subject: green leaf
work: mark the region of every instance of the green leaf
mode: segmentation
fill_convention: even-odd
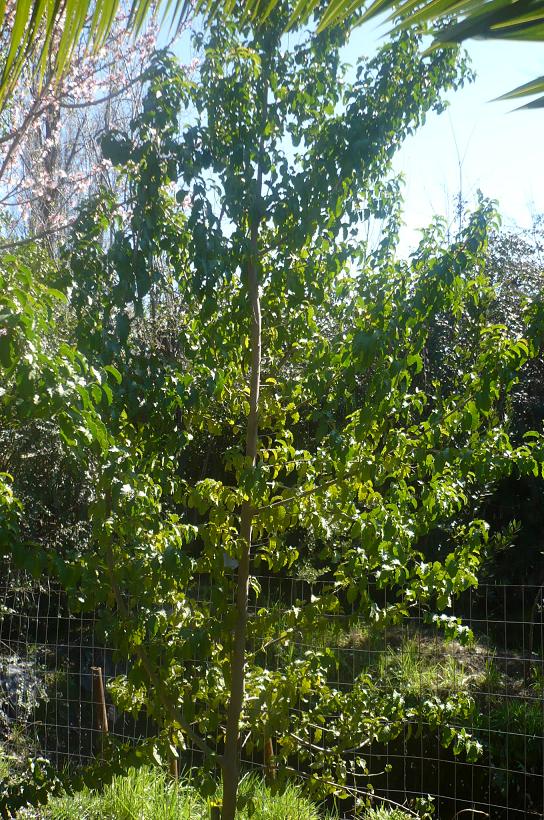
[[[104,370],[111,375],[112,375],[117,384],[121,384],[122,380],[122,376],[119,370],[114,366],[110,364],[104,366]]]

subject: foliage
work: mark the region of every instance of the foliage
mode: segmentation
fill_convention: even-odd
[[[508,427],[513,442],[521,444],[525,436],[542,429],[543,409],[542,386],[544,374],[542,370],[542,324],[540,316],[542,301],[541,226],[538,218],[530,230],[516,231],[497,228],[491,232],[486,257],[486,271],[490,286],[486,292],[482,291],[481,299],[475,310],[487,323],[504,327],[511,336],[527,334],[534,353],[523,368],[508,398],[497,408],[502,420]],[[515,472],[490,490],[483,501],[482,514],[495,530],[503,530],[502,543],[497,542],[485,567],[486,575],[511,583],[539,579],[541,572],[541,546],[539,537],[542,484],[539,476],[529,474],[521,475]],[[465,367],[465,361],[473,342],[474,312],[469,310],[465,316],[456,316],[447,311],[436,316],[426,342],[422,359],[423,371],[426,385],[437,379],[447,385],[456,372]]]
[[[29,430],[48,430],[48,420],[54,417],[58,432],[74,443],[79,436],[91,447],[104,442],[105,428],[96,411],[94,402],[111,400],[111,390],[108,386],[108,374],[89,367],[84,357],[62,339],[61,324],[55,321],[67,299],[62,293],[46,284],[48,264],[42,252],[31,248],[18,255],[3,254],[0,272],[0,311],[2,318],[0,333],[0,411],[3,425],[1,467],[0,544],[4,554],[13,554],[20,566],[37,575],[47,564],[46,555],[39,549],[49,542],[45,537],[47,510],[33,508],[23,516],[20,497],[13,494],[13,477],[6,471],[11,467],[17,467],[18,487],[33,505],[37,491],[28,489],[28,483],[37,478],[37,471],[32,469],[25,493],[25,468],[18,457],[18,438],[27,435]],[[26,459],[39,455],[39,449],[30,449]],[[52,480],[48,471],[44,477],[48,483]],[[39,265],[41,278],[34,272]],[[64,502],[68,497],[63,489]]]
[[[513,333],[527,332],[538,354],[531,358],[513,389],[509,406],[510,430],[514,441],[521,442],[525,434],[542,429],[544,414],[542,340],[541,319],[543,287],[542,264],[542,220],[537,218],[530,230],[501,230],[490,238],[487,262],[487,271],[494,289],[486,311],[490,321],[504,325]],[[485,572],[508,583],[528,583],[539,584],[544,582],[541,539],[542,483],[537,477],[530,475],[521,477],[514,475],[501,482],[486,502],[485,515],[496,527],[503,527],[510,521],[517,521],[518,525],[510,544],[511,548],[500,550]]]
[[[542,41],[544,34],[543,22],[544,6],[541,0],[527,0],[521,4],[507,0],[476,2],[466,0],[436,4],[429,2],[416,9],[410,0],[374,0],[361,17],[364,21],[384,12],[390,12],[389,20],[395,20],[400,28],[431,23],[434,27],[435,40],[433,46],[459,43],[470,38],[500,39],[525,42]],[[541,108],[544,104],[544,78],[540,76],[504,94],[500,99],[516,101],[527,96],[539,95],[536,99],[521,106],[528,109]],[[331,3],[335,14],[346,14],[346,6]],[[328,19],[335,19],[333,14]]]
[[[404,820],[412,815],[405,812],[401,809],[391,809],[380,807],[381,808],[371,809],[364,815],[364,820]]]
[[[539,318],[544,293],[543,258],[543,236],[544,222],[542,217],[537,217],[529,230],[500,230],[490,238],[486,269],[494,289],[487,310],[489,321],[507,326],[511,333],[530,333],[536,348],[543,346]],[[512,394],[512,425],[519,437],[530,430],[540,428],[544,415],[544,398],[542,394],[543,373],[541,356],[535,356],[524,371]]]
[[[24,566],[53,569],[76,607],[101,610],[104,636],[132,661],[127,677],[117,680],[113,693],[120,708],[148,714],[158,731],[146,751],[159,761],[189,745],[205,754],[202,788],[213,788],[217,764],[236,795],[238,772],[228,741],[241,733],[247,749],[262,750],[264,738],[274,736],[277,773],[288,777],[293,757],[307,765],[314,793],[344,795],[355,777],[369,774],[360,753],[369,743],[398,737],[406,721],[427,722],[455,752],[475,759],[479,744],[460,726],[473,706],[467,693],[434,693],[420,702],[383,687],[365,671],[347,691],[330,684],[336,658],[324,648],[270,667],[263,651],[273,641],[284,644],[298,628],[317,631],[330,615],[355,611],[371,624],[399,623],[419,606],[451,637],[466,635],[458,621],[442,613],[458,593],[477,584],[478,569],[493,545],[493,533],[481,516],[482,500],[496,482],[512,473],[541,475],[541,439],[536,435],[516,446],[508,434],[508,397],[535,346],[503,325],[490,323],[480,307],[489,297],[484,257],[495,214],[484,200],[453,245],[433,225],[408,263],[395,261],[399,185],[388,176],[393,152],[432,110],[443,110],[442,91],[462,84],[466,67],[450,49],[422,55],[420,38],[402,33],[373,60],[359,65],[355,82],[348,84],[338,55],[350,27],[331,28],[316,36],[302,33],[291,48],[281,38],[292,8],[281,7],[262,28],[223,19],[212,25],[202,49],[201,86],[194,86],[166,53],[159,56],[142,112],[128,132],[105,135],[102,150],[126,181],[130,204],[127,212],[110,191],[102,191],[82,209],[61,264],[75,326],[71,345],[52,337],[57,293],[38,281],[20,257],[5,257],[3,301],[10,322],[3,346],[4,413],[13,431],[27,418],[52,417],[88,488],[81,504],[90,540],[48,550],[3,538]],[[320,593],[303,598],[283,614],[284,632],[278,638],[274,616],[259,593],[258,569],[282,577],[301,560],[326,578]],[[428,381],[423,359],[437,319],[446,314],[463,326],[463,335],[452,339],[442,372]],[[360,239],[364,223],[384,219],[383,241],[373,250]],[[165,302],[172,311],[168,343],[149,332]]]

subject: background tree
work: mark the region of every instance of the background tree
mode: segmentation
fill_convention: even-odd
[[[533,325],[535,348],[542,348],[538,319],[541,309],[544,282],[542,253],[543,247],[542,218],[537,217],[529,230],[503,229],[492,236],[489,246],[487,268],[494,287],[494,294],[488,305],[488,315],[491,321],[507,326],[511,332],[519,332],[525,323],[530,334]],[[542,484],[535,476],[528,475],[520,479],[514,476],[502,482],[486,503],[487,515],[500,527],[508,520],[518,521],[518,531],[510,549],[499,553],[487,570],[487,574],[513,584],[529,583],[544,584],[542,525],[541,515],[543,507]],[[542,429],[544,417],[544,368],[542,355],[537,355],[528,363],[512,393],[509,411],[511,436],[516,441],[521,441],[523,436]]]
[[[128,124],[138,111],[147,68],[155,45],[156,30],[152,24],[133,41],[126,29],[128,14],[120,9],[101,51],[90,56],[83,39],[78,43],[69,68],[58,83],[52,65],[48,65],[40,82],[36,74],[36,65],[28,60],[2,114],[3,127],[0,136],[0,203],[9,221],[11,235],[50,235],[69,222],[76,204],[98,184],[114,185],[111,169],[102,159],[99,146],[102,131]],[[62,32],[57,26],[52,42],[55,49]]]

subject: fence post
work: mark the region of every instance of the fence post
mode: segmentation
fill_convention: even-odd
[[[100,744],[99,753],[103,752],[104,746],[104,740],[109,730],[108,723],[103,675],[101,667],[91,666],[92,680],[93,707],[95,722],[95,726],[100,738]]]

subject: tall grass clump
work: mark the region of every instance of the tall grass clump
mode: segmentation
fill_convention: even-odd
[[[188,779],[173,780],[158,768],[145,767],[137,770],[130,770],[127,775],[114,777],[111,783],[101,791],[86,789],[73,795],[67,795],[51,800],[48,806],[36,812],[23,812],[18,815],[19,820],[93,820],[210,820],[210,801],[199,794],[197,787]],[[303,796],[298,786],[289,784],[280,792],[273,795],[260,778],[250,775],[243,779],[240,790],[241,802],[244,806],[238,814],[240,820],[325,820],[332,815],[319,812],[317,806]]]

